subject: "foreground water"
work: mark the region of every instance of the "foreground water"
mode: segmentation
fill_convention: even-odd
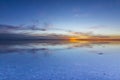
[[[22,41],[24,42],[20,42],[2,43],[0,45],[0,80],[120,80],[120,41],[106,42],[101,41],[103,42],[93,41],[95,42],[87,41],[72,42],[60,41],[53,41],[31,42],[27,42],[29,43]]]

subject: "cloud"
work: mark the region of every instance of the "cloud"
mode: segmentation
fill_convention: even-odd
[[[88,29],[97,29],[106,28],[108,26],[103,25],[99,25],[97,26],[93,26]]]
[[[93,32],[81,32],[69,31],[70,34],[81,36],[80,35],[86,36],[90,36],[94,35]]]
[[[53,24],[47,23],[45,22],[43,27],[47,29],[54,27],[53,26]]]
[[[39,39],[65,39],[69,37],[65,36],[65,37],[62,35],[58,35],[54,33],[55,34],[39,34],[37,35],[33,34],[35,31],[36,30],[44,31],[45,30],[52,28],[52,25],[50,24],[45,23],[43,27],[44,28],[39,28],[33,25],[29,26],[19,26],[5,25],[0,25],[0,40],[19,40],[24,39],[22,40],[27,39],[35,40],[36,38],[36,40]],[[30,33],[29,31],[30,29]]]
[[[24,39],[22,40],[27,39],[27,40],[29,39],[33,40],[46,39],[69,39],[70,37],[74,37],[79,39],[80,38],[85,38],[96,39],[100,38],[98,39],[111,39],[115,38],[117,39],[119,38],[120,40],[120,36],[116,37],[115,37],[108,35],[99,35],[95,34],[92,32],[77,32],[69,30],[60,29],[54,28],[54,27],[53,25],[48,23],[44,23],[42,27],[44,28],[40,28],[35,25],[27,26],[18,26],[4,25],[0,25],[0,40],[8,40],[10,39],[15,40],[19,40]],[[54,33],[49,34],[43,33],[45,34],[36,34],[38,35],[32,34],[36,31],[35,30],[45,31],[50,29],[61,30],[62,32],[62,30],[69,33],[69,35],[61,34],[62,35]],[[96,27],[95,26],[95,30],[96,28],[98,29],[99,27],[100,26]],[[28,31],[31,30],[33,31],[30,32],[26,32]],[[28,30],[26,31],[24,30]],[[19,32],[20,31],[22,32]]]
[[[52,34],[48,34],[44,35],[45,34],[33,35],[21,33],[17,34],[19,33],[0,33],[0,40],[4,40],[2,41],[6,40],[10,41],[8,40],[19,40],[17,41],[22,40],[41,40],[48,39],[46,40],[53,39],[69,39],[69,36],[63,35]]]
[[[16,30],[20,29],[20,27],[9,25],[0,24],[0,32],[11,32],[12,30]]]
[[[74,8],[72,12],[73,12],[73,16],[77,18],[82,17],[88,17],[90,15],[87,13],[82,11],[81,8]]]
[[[26,25],[28,26],[23,25],[17,26],[2,24],[0,24],[0,31],[1,33],[5,33],[6,31],[6,33],[11,32],[13,32],[17,30],[34,30],[45,31],[53,27],[53,25],[49,23],[43,23],[43,26],[39,26],[35,24],[31,25]]]

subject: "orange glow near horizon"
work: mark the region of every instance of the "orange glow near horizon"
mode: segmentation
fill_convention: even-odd
[[[78,42],[80,40],[76,39],[78,38],[72,37],[68,40],[70,40],[70,42]]]

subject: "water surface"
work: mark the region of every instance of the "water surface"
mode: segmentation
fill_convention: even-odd
[[[0,80],[120,80],[120,42],[118,41],[101,41],[103,42],[97,41],[79,41],[75,42],[61,41],[38,41],[34,42],[14,41],[12,42],[4,42],[0,43]]]

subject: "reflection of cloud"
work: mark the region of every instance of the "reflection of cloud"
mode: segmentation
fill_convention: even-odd
[[[58,41],[54,40],[53,42],[53,40],[49,41],[48,40],[45,40],[41,41],[18,41],[8,42],[4,41],[0,43],[0,53],[14,53],[12,52],[23,53],[27,52],[30,53],[35,53],[39,52],[39,51],[44,53],[46,54],[50,54],[57,50],[71,49],[76,48],[84,48],[82,47],[88,48],[92,48],[97,45],[101,46],[104,45],[113,45],[117,46],[116,45],[120,46],[120,41],[103,41],[105,42],[101,41],[82,41],[74,42],[62,41]],[[104,53],[97,51],[91,51],[92,53],[96,53],[101,55],[102,54]]]
[[[103,55],[104,53],[100,51],[92,50],[88,52],[93,53],[100,55]]]

